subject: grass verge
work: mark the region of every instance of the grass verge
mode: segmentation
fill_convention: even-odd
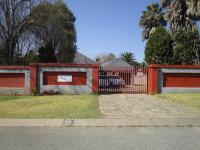
[[[173,102],[183,104],[183,105],[199,109],[200,111],[200,93],[174,93],[172,94],[161,94],[157,95],[159,98],[167,100]]]
[[[32,118],[39,119],[55,119],[53,118],[60,119],[76,118],[78,119],[85,118],[89,119],[90,118],[100,118],[101,116],[99,108],[99,104],[98,97],[97,95],[90,95],[85,94],[83,95],[76,95],[54,96],[0,96],[0,118],[19,118],[34,119]]]

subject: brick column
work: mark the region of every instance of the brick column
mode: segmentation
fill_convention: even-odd
[[[148,93],[151,94],[149,95],[158,94],[159,90],[157,89],[159,89],[158,85],[159,87],[158,82],[159,82],[158,79],[158,75],[159,67],[156,65],[149,65],[148,68]]]
[[[98,92],[99,84],[99,66],[94,66],[93,69],[92,82],[92,91],[93,93],[97,93]]]
[[[38,64],[30,64],[29,68],[30,66],[30,93],[33,93],[34,90],[37,90],[37,76]]]

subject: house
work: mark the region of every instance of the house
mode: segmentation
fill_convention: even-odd
[[[74,64],[97,64],[97,62],[88,57],[77,51],[75,55],[75,57],[73,63]]]
[[[125,81],[126,85],[130,85],[133,79],[132,74],[134,70],[133,71],[133,66],[132,66],[126,62],[122,59],[121,58],[117,58],[117,59],[112,60],[108,62],[106,62],[102,64],[101,65],[101,74],[112,76],[118,76]]]
[[[101,64],[101,67],[133,67],[131,65],[126,62],[122,59],[121,58],[117,58],[112,60]]]

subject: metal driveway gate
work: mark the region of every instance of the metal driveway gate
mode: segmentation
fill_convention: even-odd
[[[100,67],[99,70],[99,92],[100,94],[113,93],[121,93],[140,94],[146,94],[147,92],[147,81],[148,71],[147,67]]]

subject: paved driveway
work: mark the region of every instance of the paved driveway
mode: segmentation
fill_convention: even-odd
[[[134,94],[130,95],[124,94],[115,94],[111,95],[103,95],[99,96],[100,102],[100,108],[102,113],[105,118],[157,118],[200,118],[200,111],[199,111],[195,109],[183,106],[184,105],[177,104],[156,98],[155,96],[145,95],[140,95]]]

